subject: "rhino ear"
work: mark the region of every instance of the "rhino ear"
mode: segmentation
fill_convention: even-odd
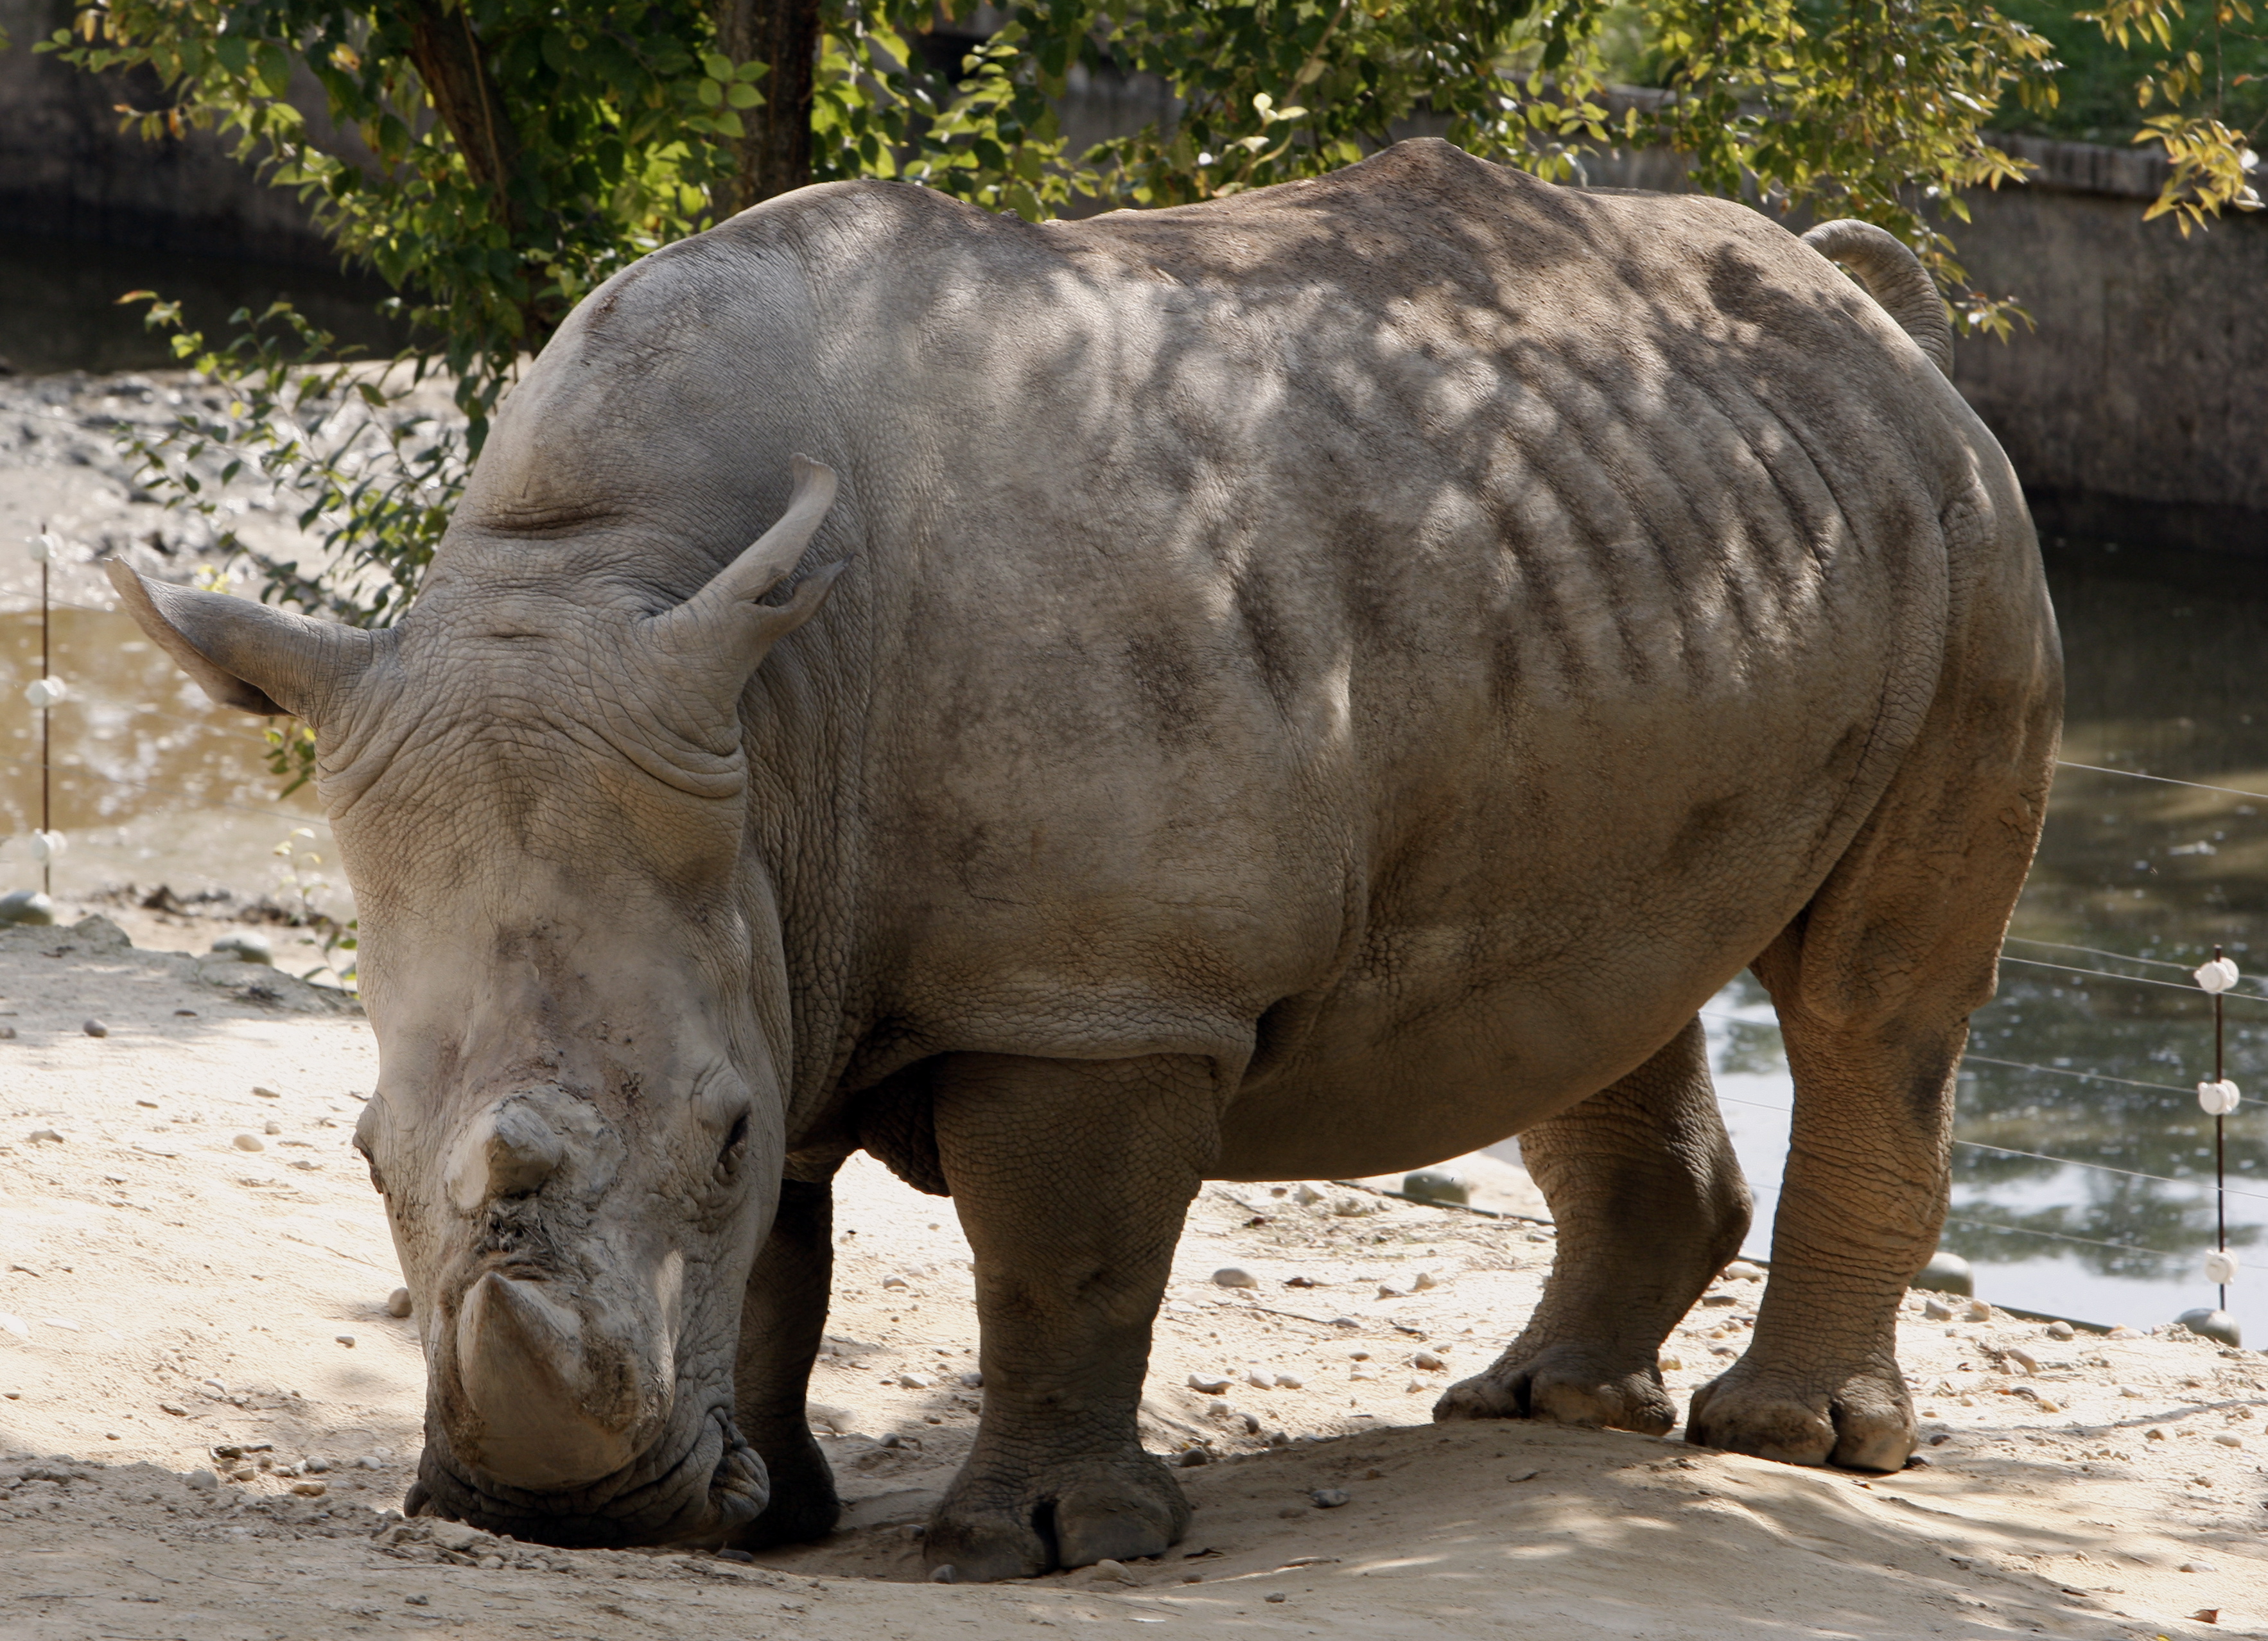
[[[838,484],[833,468],[799,454],[793,460],[794,488],[786,511],[773,526],[683,604],[651,619],[648,627],[652,640],[664,655],[733,673],[731,687],[736,692],[774,644],[816,613],[849,560],[843,559],[806,576],[785,603],[773,606],[760,601],[792,571],[831,508]]]
[[[105,568],[125,607],[150,639],[160,646],[219,704],[261,715],[289,714],[318,722],[337,695],[364,670],[387,635],[312,620],[246,600],[147,580],[121,560],[112,559]]]

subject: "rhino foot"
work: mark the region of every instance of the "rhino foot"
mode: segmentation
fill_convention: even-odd
[[[842,1509],[829,1465],[807,1429],[799,1428],[777,1443],[759,1440],[755,1444],[766,1462],[770,1484],[770,1503],[753,1521],[732,1534],[730,1547],[752,1551],[828,1537],[838,1522]]]
[[[1694,1393],[1688,1423],[1689,1442],[1788,1463],[1887,1472],[1901,1468],[1916,1446],[1917,1435],[1910,1397],[1896,1368],[1866,1367],[1838,1373],[1805,1375],[1756,1364],[1753,1353]]]
[[[1159,1461],[1140,1453],[1126,1457],[1051,1466],[1036,1480],[1016,1487],[963,1474],[929,1524],[924,1541],[925,1561],[932,1568],[951,1566],[956,1581],[976,1582],[1033,1576],[1110,1559],[1123,1561],[1161,1554],[1185,1534],[1191,1512],[1176,1483]]]
[[[1484,1372],[1452,1387],[1434,1405],[1433,1419],[1531,1418],[1591,1428],[1609,1427],[1657,1435],[1668,1432],[1677,1422],[1675,1410],[1653,1365],[1637,1369],[1609,1364],[1600,1351],[1572,1343],[1550,1346],[1534,1355],[1516,1355],[1517,1347]]]

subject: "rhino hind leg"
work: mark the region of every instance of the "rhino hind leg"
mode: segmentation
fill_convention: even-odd
[[[1738,1247],[1749,1223],[1749,1196],[1714,1100],[1702,1029],[1696,1019],[1639,1069],[1576,1107],[1522,1133],[1522,1156],[1547,1198],[1558,1227],[1557,1249],[1543,1298],[1521,1334],[1489,1369],[1449,1388],[1434,1408],[1436,1420],[1518,1417],[1664,1434],[1677,1422],[1656,1365],[1660,1344]]]
[[[994,1055],[954,1055],[938,1063],[934,1119],[941,1164],[975,1255],[984,1407],[972,1452],[934,1515],[924,1541],[926,1561],[969,1582],[1160,1554],[1186,1532],[1190,1511],[1169,1470],[1142,1447],[1136,1420],[1154,1321],[1188,1207],[1217,1143],[1219,1100],[1209,1062],[1165,1055],[1112,1062],[1069,1062]]]
[[[1752,965],[1776,1004],[1794,1087],[1789,1151],[1774,1225],[1772,1267],[1747,1353],[1692,1400],[1689,1439],[1776,1460],[1879,1471],[1900,1468],[1917,1440],[1911,1402],[1896,1358],[1896,1320],[1908,1284],[1935,1248],[1947,1209],[1955,1076],[1972,1012],[1993,995],[2000,943],[2043,818],[2059,725],[2060,690],[2048,628],[2034,644],[2012,644],[1988,622],[1955,641],[1953,658],[1911,753],[1809,904]],[[2015,590],[1970,590],[1970,604],[1989,616],[1996,596],[2038,599],[2038,589],[2010,569]],[[2007,563],[2018,567],[2030,556],[2029,530]]]
[[[842,1159],[833,1158],[816,1167],[796,1168],[792,1159],[772,1229],[752,1269],[744,1305],[734,1381],[736,1424],[767,1467],[770,1490],[767,1508],[731,1538],[731,1547],[751,1550],[825,1537],[836,1526],[841,1509],[830,1468],[808,1427],[806,1403],[809,1375],[822,1341],[831,1281],[832,1174]]]

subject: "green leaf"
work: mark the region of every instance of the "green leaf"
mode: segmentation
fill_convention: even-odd
[[[271,41],[261,40],[255,46],[254,53],[255,72],[261,89],[270,97],[281,99],[288,92],[291,80],[291,59],[282,48]]]

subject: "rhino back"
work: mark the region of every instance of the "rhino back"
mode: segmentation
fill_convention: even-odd
[[[845,489],[814,558],[862,553],[827,612],[766,663],[746,717],[798,1001],[798,1078],[858,1085],[947,1049],[1098,1057],[1164,1049],[1210,1054],[1256,1083],[1299,1065],[1398,1063],[1435,1080],[1502,1075],[1508,1053],[1543,1089],[1572,1086],[1642,1059],[1803,905],[1911,743],[1965,607],[1940,519],[1961,506],[2017,580],[2030,539],[2006,462],[1952,390],[1859,288],[1773,224],[1723,202],[1558,190],[1432,143],[1409,143],[1334,176],[1199,206],[1034,227],[890,184],[837,184],[779,200],[649,262],[679,270],[606,314],[609,379],[576,412],[644,429],[632,489],[678,542],[636,570],[678,597],[777,509],[792,448],[837,465]],[[556,491],[557,450],[532,481],[483,460],[494,495]]]

